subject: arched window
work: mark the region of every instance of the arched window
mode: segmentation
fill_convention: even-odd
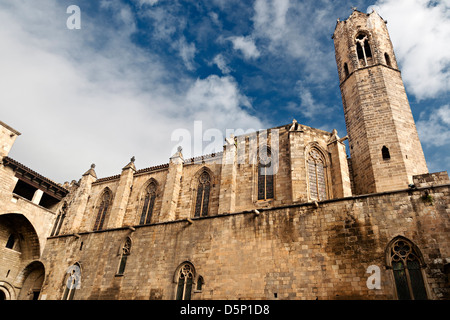
[[[210,174],[206,171],[204,171],[199,178],[198,184],[196,201],[195,210],[194,216],[196,217],[203,216],[208,216],[209,197],[210,193],[211,179]]]
[[[368,36],[365,34],[359,34],[356,38],[356,47],[358,60],[361,66],[368,66],[370,61],[371,61],[372,55],[371,48],[370,48]]]
[[[382,149],[382,156],[383,160],[389,160],[390,158],[390,154],[389,149],[385,146],[383,146]]]
[[[195,277],[195,271],[193,267],[190,263],[184,263],[179,269],[177,276],[177,285],[176,300],[191,300],[191,295],[194,277]]]
[[[73,300],[74,296],[76,290],[80,288],[81,284],[81,269],[79,264],[77,263],[68,268],[69,269],[65,272],[69,275],[66,276],[66,280],[64,283],[65,287],[63,295],[62,300]]]
[[[347,65],[347,63],[344,63],[344,76],[346,79],[349,75],[348,63]]]
[[[60,211],[57,216],[56,220],[54,224],[53,229],[50,236],[55,236],[59,234],[65,218],[67,210],[67,204],[65,201],[62,208]]]
[[[386,52],[384,55],[386,63],[389,67],[392,67],[390,58],[388,54]]]
[[[389,247],[388,256],[388,266],[391,266],[393,271],[398,299],[403,300],[408,300],[412,299],[417,300],[422,300],[427,299],[427,295],[421,269],[422,267],[419,250],[412,243],[403,237],[395,238]]]
[[[259,153],[258,160],[258,200],[265,200],[274,198],[274,169],[272,164],[271,151],[267,148],[266,154]]]
[[[105,190],[102,195],[101,200],[100,206],[99,206],[97,215],[94,226],[94,231],[97,231],[102,229],[105,219],[107,213],[111,203],[111,194],[109,190]]]
[[[123,275],[126,265],[128,256],[130,255],[131,249],[131,240],[128,236],[127,238],[122,248],[121,247],[120,258],[119,266],[118,268],[117,275]]]
[[[202,276],[199,276],[197,280],[196,292],[197,291],[202,291],[203,283],[204,285],[204,280]]]
[[[157,188],[157,186],[155,182],[151,182],[146,189],[146,192],[140,220],[140,224],[149,224],[151,221],[152,216],[155,203]]]
[[[310,196],[311,200],[317,200],[319,201],[327,199],[326,182],[325,166],[325,162],[320,152],[316,149],[312,149],[309,153],[307,162],[308,164],[308,170],[309,188]]]

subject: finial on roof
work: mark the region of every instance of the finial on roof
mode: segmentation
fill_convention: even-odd
[[[135,158],[134,156],[130,159],[130,163],[127,164],[122,170],[128,169],[130,168],[134,170],[136,170],[134,163],[135,162]]]
[[[180,159],[182,164],[183,161],[184,163],[182,152],[182,148],[183,147],[179,146],[178,145],[177,150],[170,158],[170,162],[175,161],[179,161],[177,160],[175,159]]]
[[[90,175],[96,178],[97,178],[94,168],[95,168],[95,164],[91,164],[90,169],[82,175],[85,176]]]

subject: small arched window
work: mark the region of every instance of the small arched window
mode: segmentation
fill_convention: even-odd
[[[427,296],[422,273],[421,255],[417,248],[408,240],[402,237],[398,237],[397,239],[394,239],[389,247],[388,262],[388,266],[391,266],[393,271],[397,295],[398,299],[403,300],[426,300]]]
[[[100,206],[99,206],[97,215],[94,226],[94,231],[102,230],[103,225],[106,217],[106,215],[111,204],[111,194],[109,190],[105,190],[102,195],[101,200]]]
[[[325,164],[323,157],[319,151],[313,148],[309,153],[307,163],[308,161],[308,170],[309,188],[310,196],[311,200],[317,200],[319,201],[328,199],[327,198],[326,183]]]
[[[344,63],[344,76],[346,79],[349,75],[348,63],[347,65],[347,63]]]
[[[382,156],[383,160],[389,160],[390,158],[390,154],[389,149],[385,146],[383,146],[382,149]]]
[[[141,215],[140,222],[139,224],[143,225],[144,224],[149,224],[151,221],[152,216],[156,198],[157,186],[155,182],[151,182],[146,189],[145,197]]]
[[[198,291],[202,291],[203,283],[204,285],[204,280],[202,276],[199,276],[197,280],[197,284],[196,289]]]
[[[64,220],[66,216],[67,208],[67,204],[68,203],[64,202],[63,206],[59,212],[58,214],[55,222],[50,236],[54,236],[59,235],[61,228],[63,224]]]
[[[129,254],[130,256],[131,249],[131,245],[132,243],[130,238],[128,236],[120,252],[120,259],[118,268],[117,275],[123,275],[126,265]]]
[[[390,57],[386,52],[384,55],[387,66],[392,67]]]
[[[211,182],[211,178],[210,174],[205,170],[200,176],[198,182],[196,201],[194,217],[205,216],[209,215],[208,214],[209,198],[210,194]]]
[[[266,200],[274,198],[274,167],[272,161],[272,157],[271,152],[268,147],[265,154],[260,152],[258,158],[258,200]]]
[[[184,263],[179,269],[177,276],[177,285],[176,300],[190,300],[192,291],[193,281],[195,277],[195,271],[193,267],[190,263]]]

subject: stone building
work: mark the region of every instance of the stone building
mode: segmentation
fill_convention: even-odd
[[[339,137],[336,131],[328,132],[306,126],[295,121],[283,126],[226,139],[223,152],[184,160],[181,148],[165,164],[137,170],[133,157],[116,176],[97,178],[94,164],[77,180],[60,186],[7,156],[19,132],[1,122],[0,211],[0,299],[195,299],[449,299],[450,227],[450,182],[446,172],[429,174],[385,22],[376,12],[366,14],[355,10],[346,21],[338,21],[333,35],[348,137]],[[347,156],[344,142],[348,138],[351,158]]]

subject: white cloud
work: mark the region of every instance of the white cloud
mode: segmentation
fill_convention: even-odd
[[[250,36],[245,37],[243,36],[236,36],[232,37],[226,38],[233,43],[233,47],[235,50],[239,50],[243,53],[245,58],[248,59],[258,58],[260,55],[260,53],[254,42],[253,38]]]
[[[289,26],[286,25],[286,14],[290,6],[290,1],[288,0],[269,1],[265,0],[255,0],[254,6],[255,14],[253,18],[256,33],[262,34],[267,37],[274,41],[279,40],[283,40],[288,30]]]
[[[195,69],[195,60],[194,62],[196,51],[196,47],[194,43],[187,43],[185,38],[183,37],[176,41],[175,41],[173,46],[178,52],[178,53],[182,59],[186,68],[191,71]]]
[[[427,144],[434,146],[441,147],[445,145],[450,145],[450,105],[444,105],[436,110],[431,110],[426,112],[422,112],[419,119],[416,124],[417,129],[420,137],[421,142]]]
[[[325,105],[325,104],[316,101],[313,96],[309,88],[306,87],[305,84],[298,80],[296,88],[298,92],[300,100],[300,104],[298,106],[298,111],[304,116],[311,119],[317,117],[326,118],[333,114],[333,108]],[[287,107],[292,111],[293,109],[293,104],[292,103]]]
[[[324,5],[312,1],[290,0],[255,0],[254,5],[254,13],[252,20],[254,25],[252,35],[256,39],[260,40],[262,53],[266,50],[280,59],[285,59],[302,68],[302,77],[308,77],[310,82],[321,83],[331,79],[335,74],[335,62],[333,49],[325,48],[322,41],[330,41],[330,36],[336,20],[334,8],[338,5],[328,2]]]
[[[450,2],[446,1],[411,0],[382,0],[376,2],[381,16],[388,21],[388,27],[395,51],[397,59],[400,64],[403,79],[408,90],[419,99],[433,98],[444,92],[448,92],[450,88]]]
[[[134,27],[132,18],[126,14],[127,7],[118,8],[105,24],[81,10],[82,21],[80,30],[68,30],[65,26],[66,15],[64,7],[56,1],[46,1],[45,3],[15,2],[0,5],[0,20],[9,27],[0,29],[0,41],[2,45],[0,52],[0,84],[2,91],[0,98],[0,119],[22,133],[11,151],[10,156],[55,181],[62,182],[80,178],[92,163],[96,163],[97,176],[101,177],[118,174],[132,156],[136,156],[136,166],[141,168],[168,162],[174,143],[171,139],[171,133],[179,128],[191,129],[194,120],[202,120],[205,128],[221,129],[238,127],[263,127],[258,119],[250,116],[243,107],[250,105],[232,77],[210,77],[203,80],[192,79],[180,74],[172,75],[157,56],[134,45],[130,39],[130,32]],[[114,28],[118,21],[129,28]],[[189,44],[185,56],[189,62]]]
[[[152,6],[158,3],[160,1],[158,0],[136,0],[137,3],[141,6],[148,5]]]
[[[215,56],[213,60],[213,63],[217,65],[217,67],[221,70],[223,74],[228,74],[232,71],[231,70],[227,63],[226,58],[221,54],[219,54]]]

